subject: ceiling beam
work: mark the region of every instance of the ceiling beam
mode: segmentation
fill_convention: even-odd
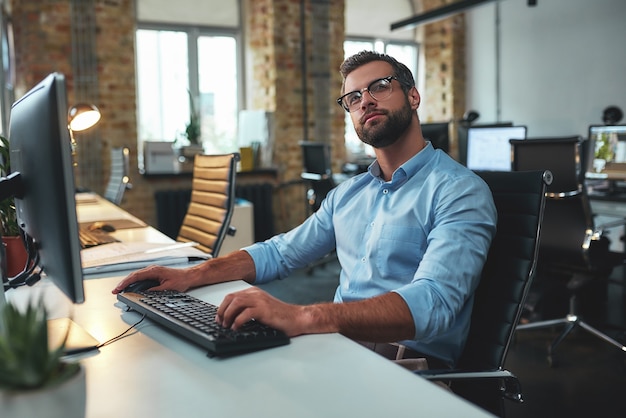
[[[436,9],[431,10],[397,22],[392,23],[390,27],[391,31],[399,29],[410,29],[422,24],[445,18],[451,15],[459,13],[467,9],[486,3],[496,1],[494,0],[463,0],[458,2],[446,5]],[[529,0],[529,5],[532,0]]]

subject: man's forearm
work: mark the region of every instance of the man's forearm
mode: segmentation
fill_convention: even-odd
[[[250,255],[244,251],[236,251],[225,256],[221,256],[201,264],[190,269],[190,280],[193,287],[219,283],[228,281],[243,280],[249,283],[253,283],[255,279],[256,274],[254,262]]]
[[[412,339],[415,335],[413,319],[408,307],[400,295],[391,292],[380,296],[362,301],[341,303],[327,303],[308,306],[304,309],[306,333],[323,333],[338,332],[353,339],[375,342],[392,342],[407,339]]]

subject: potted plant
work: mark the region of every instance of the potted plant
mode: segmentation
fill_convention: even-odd
[[[190,110],[190,117],[185,127],[185,131],[183,135],[186,140],[187,145],[183,145],[181,148],[181,153],[184,158],[193,158],[194,156],[203,152],[203,146],[201,140],[201,120],[200,116],[196,110],[195,102],[190,91],[188,91]]]
[[[23,270],[27,260],[27,253],[23,243],[18,224],[14,200],[11,196],[0,201],[0,229],[2,236],[2,243],[4,246],[4,252],[6,260],[7,272],[7,277],[13,277]],[[11,173],[10,162],[9,142],[6,137],[0,135],[0,174],[3,178]]]
[[[0,312],[0,403],[2,407],[2,416],[6,418],[43,416],[50,417],[84,417],[86,402],[85,372],[79,363],[66,361],[63,358],[65,339],[56,347],[49,347],[47,312],[41,300],[36,303],[31,302],[25,309],[20,309],[8,302]]]

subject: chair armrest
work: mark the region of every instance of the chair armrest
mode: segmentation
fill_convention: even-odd
[[[507,370],[474,371],[454,370],[456,369],[447,370],[443,369],[439,370],[422,370],[414,371],[414,373],[428,380],[435,381],[449,381],[476,380],[499,379],[502,383],[501,390],[504,397],[519,403],[523,403],[521,384],[516,376]]]

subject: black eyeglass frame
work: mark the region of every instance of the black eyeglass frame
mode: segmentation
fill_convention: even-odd
[[[357,93],[359,94],[359,101],[362,100],[363,95],[365,91],[368,91],[372,97],[377,101],[379,100],[375,96],[370,90],[371,86],[382,81],[386,81],[390,83],[390,87],[391,85],[391,80],[395,80],[402,84],[396,76],[392,75],[385,77],[374,80],[366,87],[360,90],[356,90],[346,93],[338,98],[336,100],[339,106],[341,106],[346,112],[350,113],[352,111],[348,107],[344,105],[343,100],[346,97],[352,94]],[[390,95],[393,91],[393,87],[391,86]]]

